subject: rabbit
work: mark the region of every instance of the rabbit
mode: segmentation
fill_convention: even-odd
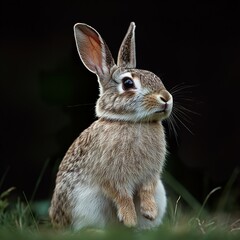
[[[103,229],[114,224],[140,230],[156,228],[161,224],[166,211],[167,203],[166,191],[162,182],[161,175],[164,167],[167,150],[164,127],[161,122],[170,116],[173,105],[172,95],[167,91],[159,77],[149,71],[136,68],[135,37],[135,23],[131,22],[119,50],[116,64],[108,47],[98,32],[92,27],[84,23],[75,23],[74,28],[74,35],[78,53],[82,62],[88,70],[96,75],[99,83],[99,97],[95,106],[97,120],[95,121],[77,137],[68,150],[59,166],[56,178],[56,182],[49,210],[49,214],[52,225],[56,228],[69,228],[73,230],[80,230],[84,228],[95,228]]]

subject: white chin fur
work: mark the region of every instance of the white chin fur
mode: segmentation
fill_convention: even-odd
[[[135,122],[145,122],[156,121],[160,121],[166,118],[167,117],[163,114],[157,114],[151,115],[144,112],[138,113],[127,114],[127,113],[123,115],[106,112],[96,111],[96,115],[98,118],[102,118],[110,120],[118,121]]]
[[[136,114],[138,113],[132,114],[127,114],[127,113],[123,115],[119,114],[116,114],[107,112],[106,114],[106,112],[96,111],[96,113],[97,117],[101,118],[110,119],[108,120],[125,121],[131,121],[135,122],[139,121],[145,117],[143,114]]]
[[[124,115],[122,114],[110,113],[108,112],[96,111],[96,114],[98,118],[102,118],[110,120],[118,121],[133,122],[147,122],[151,120],[161,120],[159,119],[155,119],[151,117],[147,114],[142,111],[139,113],[125,113]]]

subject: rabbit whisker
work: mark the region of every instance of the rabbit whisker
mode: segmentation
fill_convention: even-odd
[[[183,91],[184,90],[199,86],[199,84],[191,85],[183,85],[186,83],[181,83],[179,84],[178,84],[171,88],[169,91],[172,95],[175,95],[180,92],[182,93]],[[192,92],[190,91],[189,91],[187,92]]]
[[[178,132],[176,128],[179,128],[178,124],[174,118],[173,115],[170,115],[168,119],[166,119],[166,123],[167,121],[168,128],[170,135],[173,135],[176,141],[177,145],[179,144],[178,141]]]
[[[195,134],[189,129],[190,128],[186,126],[186,125],[179,117],[176,113],[177,112],[173,112],[173,116],[187,129],[193,136]]]

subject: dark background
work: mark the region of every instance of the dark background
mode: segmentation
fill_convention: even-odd
[[[209,191],[221,185],[222,189],[212,198],[212,206],[223,196],[226,186],[230,191],[228,209],[232,210],[239,207],[239,189],[240,183],[238,171],[240,166],[239,153],[239,134],[240,46],[240,8],[237,2],[224,1],[216,3],[188,3],[165,1],[132,2],[128,1],[77,1],[53,1],[43,2],[1,1],[0,12],[0,131],[0,192],[15,185],[15,195],[25,193],[28,198],[39,199],[51,199],[57,167],[72,141],[95,120],[94,106],[98,95],[97,77],[85,68],[78,57],[73,35],[73,25],[78,22],[84,22],[94,27],[107,43],[116,60],[118,49],[131,21],[136,22],[137,67],[151,71],[160,76],[168,90],[178,85],[179,92],[174,95],[176,102],[189,110],[184,110],[187,117],[182,114],[178,116],[183,123],[176,119],[177,138],[165,123],[169,147],[169,155],[165,170],[173,176],[195,197],[202,203]]]

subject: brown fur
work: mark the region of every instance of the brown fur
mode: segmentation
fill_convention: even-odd
[[[135,214],[133,206],[133,194],[139,190],[140,196],[143,200],[142,209],[146,212],[146,216],[151,215],[149,218],[154,218],[154,204],[153,197],[148,197],[154,193],[154,183],[150,192],[142,183],[154,181],[158,178],[164,165],[165,155],[165,140],[163,127],[158,123],[133,123],[131,124],[119,121],[111,121],[100,119],[95,122],[78,137],[69,149],[59,167],[56,182],[56,187],[52,201],[54,208],[51,213],[52,223],[59,225],[65,226],[71,222],[64,219],[69,219],[66,203],[70,202],[71,190],[77,181],[82,182],[88,181],[92,184],[100,184],[107,196],[113,200],[117,205],[123,221],[127,225],[135,225]],[[126,207],[131,202],[131,207]],[[151,206],[149,211],[147,205]],[[87,151],[86,147],[92,151]],[[147,212],[153,212],[149,214]]]
[[[98,76],[100,87],[100,96],[96,105],[96,113],[99,118],[89,127],[83,131],[70,147],[60,164],[56,179],[56,183],[49,212],[52,224],[57,227],[75,226],[78,221],[84,226],[82,219],[89,219],[87,215],[82,216],[77,204],[82,189],[87,186],[86,197],[91,193],[91,189],[99,188],[105,200],[101,196],[101,201],[109,201],[109,215],[113,220],[115,211],[119,220],[129,227],[136,226],[138,221],[134,200],[137,196],[140,200],[140,212],[146,219],[154,221],[160,213],[156,201],[156,194],[157,184],[165,199],[164,189],[160,189],[159,181],[165,161],[166,149],[166,144],[164,130],[161,121],[170,114],[172,105],[172,98],[159,78],[149,71],[136,69],[134,30],[135,26],[132,22],[120,48],[118,59],[118,65],[116,65],[106,44],[96,30],[85,24],[75,24],[75,36],[80,57],[87,68]],[[121,90],[121,78],[125,73],[134,78],[137,84],[138,89]],[[166,208],[164,203],[162,208]]]

